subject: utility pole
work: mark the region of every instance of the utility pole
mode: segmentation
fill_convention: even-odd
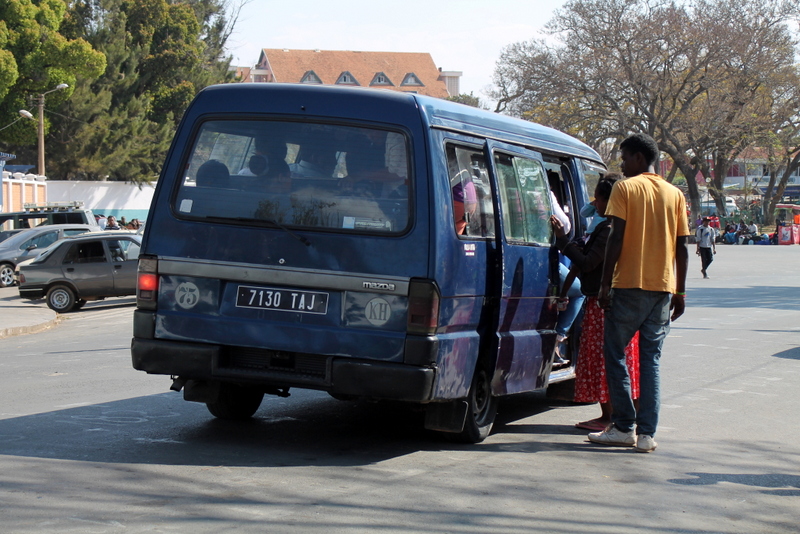
[[[45,95],[56,91],[65,89],[69,87],[69,84],[61,83],[52,90],[44,92],[36,97],[38,108],[38,174],[41,176],[46,176],[45,163],[44,121],[44,113]],[[20,110],[20,114],[25,117],[33,119],[32,114],[25,110]]]

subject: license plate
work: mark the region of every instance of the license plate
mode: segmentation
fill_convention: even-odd
[[[314,292],[280,288],[246,286],[238,285],[236,307],[318,314],[326,314],[329,294],[324,292]]]

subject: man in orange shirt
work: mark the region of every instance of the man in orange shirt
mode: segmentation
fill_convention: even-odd
[[[589,434],[589,440],[595,443],[616,446],[633,446],[637,452],[650,452],[656,449],[655,435],[660,405],[660,385],[659,364],[663,342],[669,331],[670,320],[675,320],[684,313],[685,283],[688,266],[688,243],[689,230],[683,193],[654,172],[660,151],[654,139],[644,134],[634,134],[621,143],[622,172],[628,179],[615,183],[605,212],[611,223],[598,302],[606,309],[604,341],[607,380],[613,410],[612,423],[605,431]],[[637,330],[640,336],[640,394],[638,412],[632,401],[624,349]]]

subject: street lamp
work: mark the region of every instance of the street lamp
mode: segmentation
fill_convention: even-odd
[[[33,118],[33,117],[28,111],[24,110],[19,110],[19,113],[21,116],[9,124],[1,128],[0,127],[0,131],[4,130],[12,126],[24,118],[34,119]]]
[[[56,91],[65,89],[70,86],[67,84],[63,83],[58,85],[52,90],[45,92],[37,96],[38,106],[38,174],[45,177],[45,156],[44,133],[44,111],[45,95]],[[20,110],[19,114],[27,118],[33,119],[33,115],[29,112],[25,110]]]

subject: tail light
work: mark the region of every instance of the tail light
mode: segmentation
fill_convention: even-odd
[[[140,256],[138,266],[137,291],[137,307],[143,309],[155,310],[157,306],[158,286],[158,261],[156,257]]]
[[[412,279],[409,286],[407,332],[414,334],[430,335],[434,334],[438,327],[440,303],[440,294],[438,288],[434,282],[430,280],[424,280]]]
[[[26,282],[24,274],[20,273],[18,277],[18,282],[19,284],[23,284]]]

